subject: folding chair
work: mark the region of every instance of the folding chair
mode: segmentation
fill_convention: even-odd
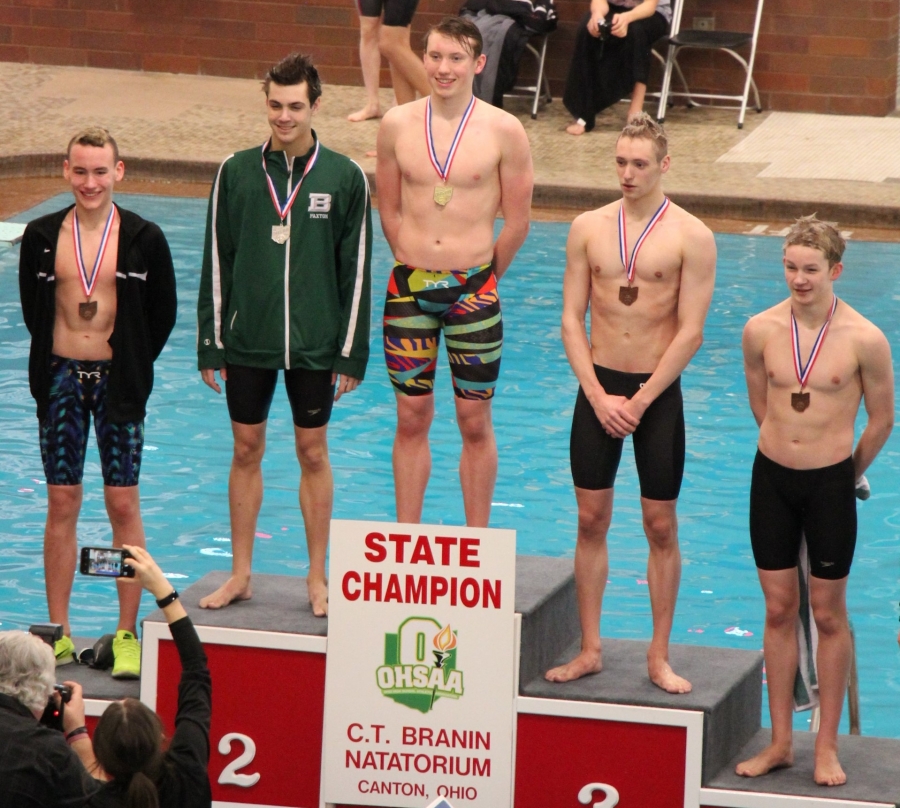
[[[688,106],[701,106],[695,99],[740,102],[732,105],[712,104],[740,109],[737,127],[742,129],[751,86],[754,92],[756,112],[761,112],[762,108],[757,87],[752,75],[763,8],[764,0],[758,0],[752,33],[725,31],[680,30],[684,0],[674,0],[671,34],[668,38],[668,49],[657,117],[660,122],[664,121],[669,97],[686,97]],[[745,69],[744,89],[742,95],[730,95],[718,93],[692,93],[685,84],[685,92],[670,92],[673,68],[678,68],[677,55],[682,49],[719,50],[729,54]],[[746,60],[735,50],[749,46],[749,56]]]
[[[515,85],[507,95],[512,96],[521,95],[533,96],[531,119],[536,119],[540,102],[550,103],[552,99],[548,78],[545,71],[546,52],[550,32],[541,34],[536,34],[531,38],[539,40],[537,48],[530,40],[526,45],[526,49],[536,58],[537,72],[534,85]]]

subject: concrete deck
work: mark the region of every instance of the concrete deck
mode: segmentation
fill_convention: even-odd
[[[259,82],[251,80],[11,63],[0,63],[0,174],[8,188],[0,192],[0,218],[27,207],[21,200],[66,189],[61,183],[49,180],[43,185],[8,181],[16,177],[51,177],[59,173],[60,156],[73,132],[89,124],[105,125],[115,134],[132,178],[196,182],[198,187],[177,189],[179,193],[205,194],[216,164],[233,151],[260,144],[268,134]],[[738,130],[733,110],[672,108],[665,120],[673,162],[664,184],[671,197],[702,217],[778,223],[815,211],[845,226],[887,228],[900,226],[900,118],[867,118],[750,111],[744,130]],[[511,100],[506,107],[522,120],[531,141],[536,177],[535,205],[563,209],[562,218],[618,197],[612,154],[615,139],[624,121],[624,103],[600,115],[594,132],[575,138],[562,131],[570,119],[558,98],[531,120],[527,102]],[[375,161],[365,153],[374,148],[378,120],[350,124],[345,116],[363,105],[362,87],[326,86],[315,126],[323,143],[356,159],[371,174]],[[385,108],[392,98],[389,90],[381,90]]]

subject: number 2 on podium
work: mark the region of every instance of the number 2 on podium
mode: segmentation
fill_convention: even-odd
[[[250,764],[254,759],[256,752],[255,742],[248,736],[240,733],[232,732],[223,736],[218,745],[219,754],[226,755],[230,753],[233,740],[242,743],[244,747],[244,752],[224,767],[218,779],[218,784],[229,785],[234,785],[247,788],[256,784],[261,776],[258,772],[251,774],[237,774],[238,770]]]

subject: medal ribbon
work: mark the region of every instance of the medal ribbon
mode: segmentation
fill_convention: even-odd
[[[792,333],[792,345],[795,371],[802,392],[816,359],[823,344],[837,305],[838,299],[834,296],[829,316],[821,328],[814,344],[808,360],[805,366],[802,364],[800,352],[798,324],[791,309]]]
[[[267,170],[265,158],[265,153],[267,148],[271,142],[271,138],[262,145],[262,165],[264,173],[266,177],[268,188],[273,204],[283,224],[292,207],[301,188],[303,181],[312,169],[318,157],[320,144],[318,140],[316,140],[314,151],[307,163],[302,176],[296,186],[290,194],[283,206],[280,202],[273,182]]]
[[[98,251],[90,277],[88,276],[83,256],[77,209],[73,209],[73,237],[75,258],[85,295],[89,298],[92,293],[108,243],[117,207],[112,203]]]
[[[475,96],[473,95],[463,115],[452,142],[444,165],[442,166],[436,155],[432,131],[432,109],[430,96],[426,102],[426,114],[425,118],[426,140],[428,147],[430,159],[435,170],[445,183],[450,173],[451,165],[467,124],[473,111],[475,103]]]
[[[623,265],[626,269],[628,285],[632,284],[636,268],[637,256],[643,244],[652,230],[665,214],[670,203],[669,197],[664,197],[664,201],[651,218],[635,245],[629,261],[628,257],[626,227],[624,205],[620,205],[618,220],[618,234],[620,257]]]

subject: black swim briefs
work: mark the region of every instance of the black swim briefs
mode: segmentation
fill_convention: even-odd
[[[406,27],[411,25],[419,0],[357,0],[358,14],[363,17],[379,17],[383,15],[382,24],[389,27]]]
[[[798,556],[802,535],[806,536],[810,562],[810,574],[819,579],[840,580],[849,574],[856,543],[857,523],[855,488],[855,473],[852,458],[827,467],[800,470],[784,467],[757,451],[753,467],[750,498],[750,536],[756,565],[759,569],[772,571],[795,568],[798,564]]]
[[[676,379],[647,409],[632,437],[642,497],[652,500],[667,501],[677,499],[682,482],[685,456],[685,432],[680,379]],[[591,490],[609,489],[613,487],[623,447],[623,439],[613,438],[605,432],[583,390],[579,388],[573,418],[570,445],[570,457],[573,480],[576,487]],[[606,393],[631,398],[650,377],[649,373],[626,373],[594,365],[596,376]]]
[[[278,370],[235,365],[228,365],[225,385],[227,403],[231,419],[237,423],[255,425],[267,420],[277,381]],[[324,426],[329,422],[332,411],[335,387],[331,380],[331,370],[284,369],[285,386],[292,412],[293,423],[300,428],[315,428]]]

